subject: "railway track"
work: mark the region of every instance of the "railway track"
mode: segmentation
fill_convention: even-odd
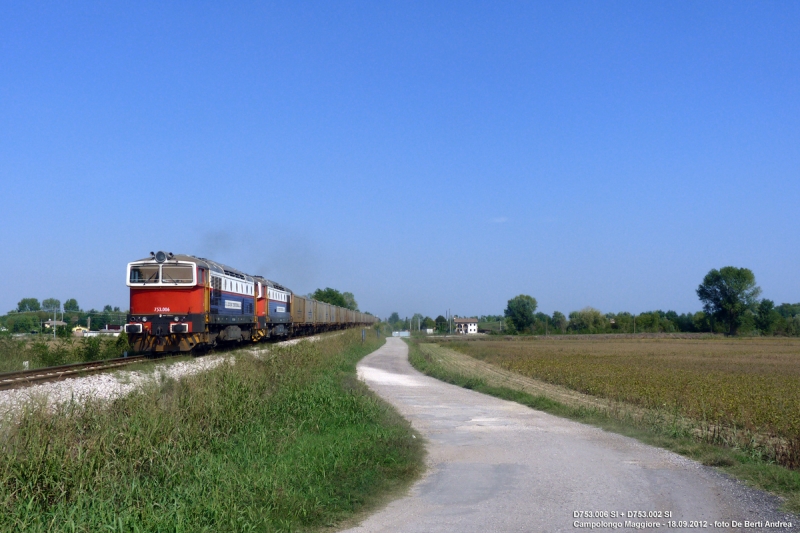
[[[85,363],[77,363],[29,370],[0,373],[0,390],[22,387],[41,382],[58,381],[64,379],[125,366],[135,363],[150,360],[145,355],[128,357]]]
[[[152,362],[161,361],[172,356],[153,357],[144,355],[126,357],[85,363],[78,363],[27,370],[0,373],[0,390],[4,390],[28,386],[40,383],[56,381],[122,367],[139,362]],[[296,341],[311,337],[302,336],[285,340],[273,339],[270,343],[279,343]],[[226,351],[239,348],[242,346],[233,346],[229,347],[217,347],[218,351]],[[174,356],[187,355],[183,353]]]

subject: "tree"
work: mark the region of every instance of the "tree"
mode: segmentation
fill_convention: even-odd
[[[591,307],[587,307],[579,311],[570,312],[569,319],[570,323],[569,326],[571,330],[587,333],[600,333],[605,330],[606,322],[606,317],[597,309]]]
[[[719,270],[713,269],[708,273],[696,291],[706,313],[723,322],[727,327],[729,335],[736,335],[741,324],[745,312],[754,308],[761,290],[756,284],[753,272],[746,268],[740,268],[729,266]]]
[[[755,326],[765,334],[772,334],[775,324],[782,316],[775,309],[774,302],[768,299],[764,299],[759,302],[756,312],[755,321]]]
[[[39,311],[41,308],[39,301],[35,298],[24,298],[17,304],[17,311],[20,312]]]
[[[568,324],[568,320],[564,314],[558,311],[555,311],[552,316],[552,324],[557,328],[563,333],[565,332]]]
[[[49,298],[42,301],[42,310],[49,312],[60,311],[61,309],[61,303],[59,299]]]
[[[25,314],[26,315],[17,315],[12,317],[8,317],[6,324],[7,328],[16,333],[28,333],[39,329],[39,322],[34,316]]]
[[[435,326],[437,330],[441,333],[443,333],[447,331],[447,320],[444,316],[440,315],[436,317],[435,322]]]
[[[64,311],[67,312],[79,312],[80,310],[79,306],[76,300],[77,299],[72,298],[67,300],[64,303]]]
[[[434,329],[436,326],[436,322],[430,317],[427,316],[423,319],[422,326],[425,329]]]
[[[345,307],[351,310],[358,311],[358,306],[357,302],[354,297],[353,293],[349,292],[344,292],[342,295],[345,301]]]
[[[342,293],[335,289],[328,287],[324,289],[318,289],[310,296],[317,301],[323,302],[342,307],[347,307],[347,303]]]
[[[534,321],[534,313],[537,307],[537,301],[531,296],[521,294],[509,300],[505,309],[504,314],[513,324],[515,329],[521,332],[530,327]]]
[[[398,313],[397,312],[393,312],[390,316],[388,320],[388,323],[392,326],[401,321],[401,320]]]
[[[415,313],[412,317],[410,323],[411,321],[411,329],[416,331],[418,327],[422,329],[422,323],[424,316],[419,313]]]

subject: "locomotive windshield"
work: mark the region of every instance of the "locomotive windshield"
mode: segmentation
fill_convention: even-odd
[[[162,283],[193,283],[193,267],[190,265],[168,265],[166,264],[162,266]]]
[[[144,284],[151,283],[158,283],[159,279],[159,265],[132,265],[130,269],[130,283],[140,283]]]
[[[133,263],[129,264],[129,269],[128,286],[193,286],[195,283],[195,265],[191,263],[181,263],[155,264],[151,262],[145,263]]]

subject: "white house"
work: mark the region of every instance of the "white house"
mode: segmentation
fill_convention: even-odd
[[[478,318],[455,318],[454,321],[455,328],[455,332],[461,334],[478,334]]]

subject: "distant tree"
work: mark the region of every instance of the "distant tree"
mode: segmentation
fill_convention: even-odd
[[[328,287],[324,289],[318,289],[310,296],[317,301],[323,302],[342,307],[346,307],[346,301],[342,293],[335,289]]]
[[[530,328],[534,321],[534,314],[537,307],[537,303],[536,299],[528,295],[521,294],[508,301],[504,314],[513,324],[515,329],[520,332]]]
[[[696,291],[699,298],[703,303],[704,312],[727,325],[727,335],[735,335],[742,323],[744,313],[755,308],[761,289],[756,285],[754,273],[746,268],[739,268],[728,266],[719,270],[713,269],[708,273]]]
[[[105,305],[103,309],[104,314],[105,313],[109,313],[113,311],[112,306],[110,305]]]
[[[353,293],[349,292],[344,292],[342,295],[344,299],[345,303],[344,307],[351,310],[358,311],[358,306],[357,302],[354,297]]]
[[[419,313],[415,313],[412,317],[410,322],[411,324],[411,329],[415,330],[419,327],[420,328],[422,327],[422,323],[424,316]]]
[[[792,304],[787,303],[783,303],[775,308],[780,315],[785,318],[791,318],[800,315],[800,303]]]
[[[19,315],[7,318],[6,326],[14,333],[29,333],[39,329],[39,324],[38,320],[35,316],[28,314],[23,315]]]
[[[61,310],[61,303],[59,299],[49,298],[42,301],[42,310],[52,313],[52,312]]]
[[[565,315],[559,311],[555,311],[552,316],[552,320],[551,321],[554,327],[562,331],[562,333],[566,332],[568,321]]]
[[[434,329],[436,326],[436,322],[430,317],[427,316],[423,319],[422,326],[425,329]]]
[[[397,312],[393,312],[390,316],[388,320],[389,325],[394,325],[400,321],[401,320],[398,313]]]
[[[39,301],[35,298],[23,298],[19,303],[18,301],[17,310],[18,312],[22,312],[39,311],[41,308]]]
[[[515,324],[511,317],[505,317],[503,325],[504,326],[503,333],[509,335],[515,335],[519,333]]]
[[[678,331],[683,332],[692,332],[696,331],[693,320],[693,314],[689,313],[686,313],[679,315],[675,318],[674,322]]]
[[[609,322],[609,326],[612,330],[624,333],[631,333],[633,330],[632,324],[633,320],[632,314],[628,312],[621,312],[616,314],[611,314],[605,315]]]
[[[605,330],[607,323],[606,317],[597,309],[591,307],[587,307],[579,311],[571,312],[569,316],[569,329],[577,332],[590,333],[600,333]]]
[[[775,308],[773,300],[764,299],[759,302],[756,312],[755,321],[755,325],[763,334],[772,334],[773,331],[776,324],[781,318],[781,316]]]
[[[708,315],[702,311],[698,311],[692,315],[692,322],[693,330],[697,332],[712,332],[712,326],[710,321]]]
[[[435,326],[438,332],[443,333],[447,331],[447,320],[444,316],[440,315],[436,317],[435,322]]]
[[[79,312],[80,308],[76,299],[72,298],[67,300],[64,303],[64,311],[67,312]]]

